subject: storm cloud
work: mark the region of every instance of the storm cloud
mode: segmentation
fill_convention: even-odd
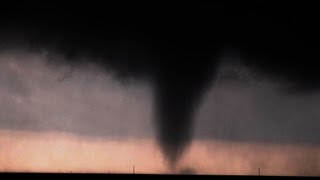
[[[200,131],[200,137],[220,138],[234,140],[294,142],[312,143],[318,142],[315,125],[318,115],[315,111],[317,95],[312,94],[319,89],[320,79],[317,63],[319,48],[313,45],[318,42],[318,30],[314,23],[317,19],[310,13],[301,13],[304,6],[292,3],[290,7],[266,4],[237,4],[221,3],[196,5],[187,3],[182,8],[169,8],[170,18],[164,18],[159,11],[150,9],[149,15],[121,17],[117,11],[118,20],[111,11],[100,8],[88,13],[87,9],[75,8],[71,9],[61,8],[35,7],[31,10],[27,7],[20,7],[1,11],[0,45],[2,54],[14,49],[23,49],[23,53],[11,51],[14,55],[4,55],[1,83],[5,84],[1,98],[3,128],[23,128],[36,130],[51,129],[65,130],[85,134],[112,135],[125,133],[140,135],[149,124],[137,125],[145,119],[154,119],[155,136],[170,165],[174,166],[193,139],[195,119],[200,118],[210,124]],[[272,82],[247,84],[249,82],[237,82],[241,76],[236,71],[230,74],[236,78],[228,84],[219,85],[218,70],[221,66],[225,52],[237,54],[235,65],[239,63],[254,71],[253,76],[268,77]],[[101,124],[99,120],[108,118],[116,120],[121,129],[111,128],[109,120]],[[202,103],[206,106],[215,107],[212,111],[197,115]],[[273,81],[281,83],[284,90],[279,94],[273,87]],[[43,53],[49,64],[32,60],[39,56],[42,60]],[[28,55],[36,53],[35,57],[17,63],[14,59],[28,59]],[[128,124],[125,116],[131,117],[134,127]],[[130,101],[132,97],[134,113],[129,110]],[[51,117],[47,125],[41,120]],[[73,125],[77,118],[81,124]],[[120,8],[127,11],[133,7]],[[105,102],[113,102],[112,107]],[[63,119],[65,123],[55,123]],[[221,125],[226,126],[226,130],[222,130]],[[117,107],[117,101],[122,105]],[[106,133],[96,133],[104,130]],[[128,87],[122,88],[124,83]],[[181,13],[175,12],[179,9]],[[25,123],[31,121],[36,123]]]

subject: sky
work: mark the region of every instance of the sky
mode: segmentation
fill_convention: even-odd
[[[85,63],[70,67],[67,63],[51,64],[45,51],[33,52],[17,49],[0,53],[0,84],[1,88],[0,97],[1,108],[0,113],[0,171],[21,172],[105,172],[132,173],[134,165],[136,173],[180,173],[257,175],[260,167],[260,173],[266,175],[294,175],[319,176],[320,158],[318,131],[320,114],[317,110],[320,104],[320,94],[316,92],[308,94],[289,94],[286,88],[291,84],[277,81],[262,75],[241,64],[234,63],[232,56],[222,56],[215,80],[196,109],[194,125],[192,131],[194,138],[179,160],[175,169],[171,169],[157,142],[154,118],[154,98],[151,84],[147,81],[134,80],[123,82],[117,80],[113,74],[105,71],[95,63]],[[55,54],[56,61],[64,62],[63,56]]]
[[[317,45],[320,39],[316,13],[307,5],[293,3],[281,5],[264,2],[246,3],[205,2],[176,4],[151,4],[143,10],[138,9],[144,6],[134,3],[93,7],[89,5],[82,7],[80,3],[69,6],[29,4],[0,9],[0,171],[89,172],[110,172],[131,173],[134,167],[137,172],[146,173],[248,174],[257,174],[258,170],[265,175],[319,175],[319,131],[320,75],[318,69],[319,49]]]

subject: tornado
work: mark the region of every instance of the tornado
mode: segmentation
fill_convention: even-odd
[[[166,163],[171,170],[175,171],[177,163],[185,151],[192,140],[194,122],[194,118],[197,108],[209,85],[210,85],[215,73],[216,59],[205,59],[199,54],[189,51],[185,56],[170,60],[158,66],[159,70],[155,82],[155,119],[156,123],[157,139],[161,149],[166,159]]]

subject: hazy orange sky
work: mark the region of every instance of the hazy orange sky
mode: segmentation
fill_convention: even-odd
[[[262,175],[320,175],[319,117],[320,93],[301,96],[291,96],[284,93],[278,83],[269,79],[265,79],[241,66],[222,64],[214,86],[210,89],[195,116],[194,139],[179,162],[176,171],[168,169],[165,158],[160,150],[155,138],[153,119],[152,88],[146,83],[137,81],[119,82],[94,64],[83,64],[73,69],[65,65],[46,64],[46,51],[34,53],[17,50],[0,54],[0,171],[57,172],[108,172],[131,173],[134,165],[136,173],[174,173],[185,171],[202,174],[234,174],[257,175],[259,167]],[[53,58],[64,59],[57,54]]]
[[[251,143],[236,143],[220,141],[205,141],[197,140],[193,142],[179,163],[176,172],[170,171],[167,167],[164,159],[156,143],[153,139],[131,139],[121,140],[103,139],[80,137],[65,133],[38,133],[7,131],[1,131],[0,150],[0,167],[1,171],[46,172],[76,172],[119,173],[132,173],[135,165],[135,173],[176,173],[184,169],[193,169],[193,173],[204,174],[230,174],[257,175],[259,167],[261,175],[320,175],[319,163],[320,161],[320,147],[304,146],[283,145]]]

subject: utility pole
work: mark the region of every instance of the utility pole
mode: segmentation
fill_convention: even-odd
[[[135,174],[135,166],[133,166],[133,174]]]
[[[258,174],[260,177],[260,168],[258,168]]]

